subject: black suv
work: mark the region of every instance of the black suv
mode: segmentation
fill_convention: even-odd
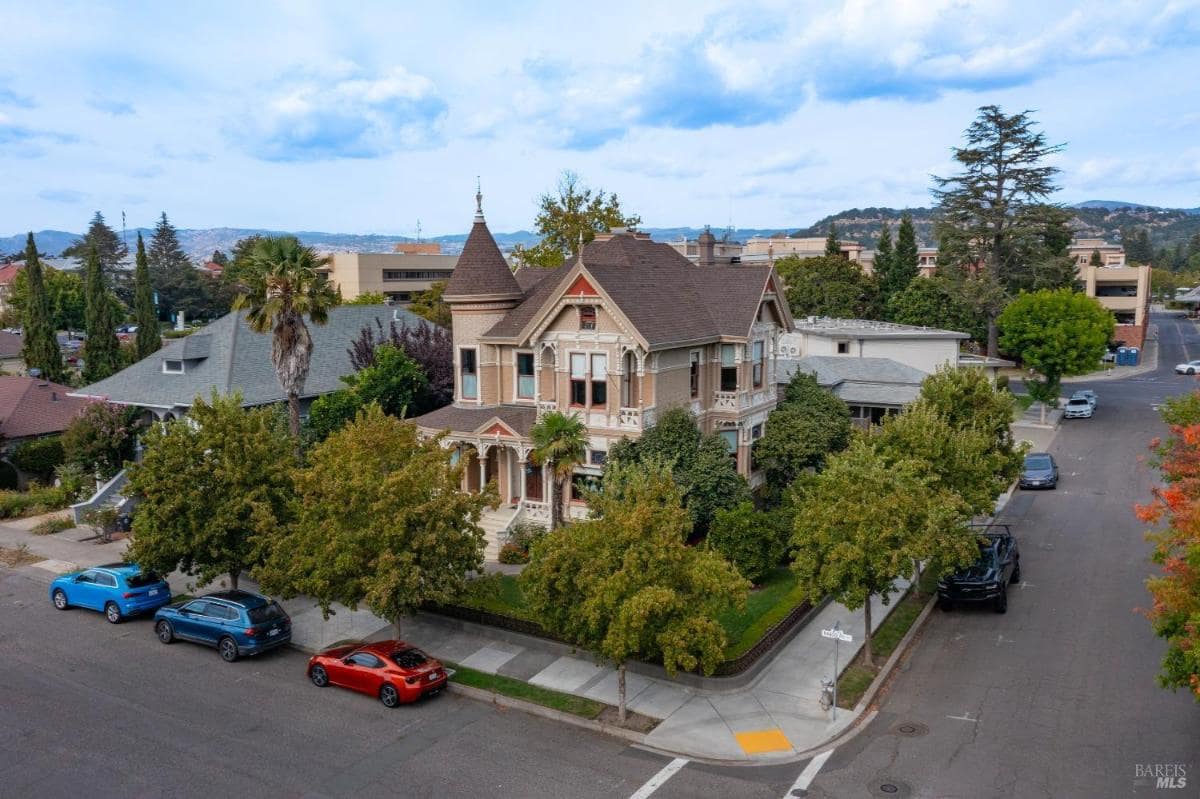
[[[994,610],[999,613],[1005,613],[1007,609],[1007,585],[1020,580],[1020,566],[1018,546],[1007,525],[989,525],[978,532],[980,556],[975,563],[943,578],[938,583],[938,603],[943,610],[950,610],[956,602],[992,602]]]

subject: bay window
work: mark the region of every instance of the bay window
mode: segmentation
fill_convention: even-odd
[[[754,341],[751,346],[752,374],[752,384],[754,388],[761,388],[763,384],[765,371],[764,342],[760,341]]]
[[[735,346],[731,344],[723,344],[721,347],[721,371],[720,390],[725,392],[736,391],[738,382],[737,367],[735,360]]]
[[[478,399],[478,380],[476,354],[476,349],[461,349],[460,356],[461,393],[464,399]]]
[[[517,353],[516,357],[517,365],[517,398],[530,399],[534,398],[535,388],[534,355],[530,353]]]

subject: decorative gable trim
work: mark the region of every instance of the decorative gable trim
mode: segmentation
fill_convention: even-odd
[[[520,438],[520,436],[509,426],[497,417],[494,417],[475,431],[476,435],[482,436]]]
[[[586,296],[591,297],[598,297],[599,294],[584,275],[580,274],[571,285],[564,294],[565,296],[580,297]]]

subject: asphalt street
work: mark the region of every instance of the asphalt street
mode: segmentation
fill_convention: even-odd
[[[1160,350],[1159,371],[1124,380],[1069,385],[1069,389],[1094,388],[1101,399],[1094,419],[1065,421],[1051,449],[1063,474],[1057,491],[1018,493],[1004,513],[1020,543],[1023,585],[1011,591],[1006,615],[979,608],[935,613],[880,704],[878,717],[860,734],[832,755],[808,790],[808,796],[1047,797],[1200,796],[1200,708],[1186,692],[1165,692],[1154,681],[1164,647],[1138,609],[1150,603],[1143,581],[1155,569],[1132,506],[1147,499],[1156,474],[1146,461],[1148,441],[1165,432],[1155,408],[1165,397],[1196,389],[1197,379],[1173,375],[1173,364],[1200,355],[1200,337],[1191,323],[1179,317],[1158,316]],[[1163,790],[1137,776],[1137,764],[1186,764],[1187,787]]]
[[[784,797],[1061,797],[1200,796],[1200,710],[1187,694],[1162,691],[1154,682],[1163,648],[1137,610],[1149,602],[1142,582],[1153,569],[1132,505],[1148,496],[1155,473],[1144,461],[1149,439],[1164,432],[1154,407],[1167,396],[1196,388],[1196,380],[1170,374],[1174,362],[1200,356],[1200,336],[1189,321],[1160,316],[1160,371],[1121,381],[1096,381],[1101,406],[1095,419],[1067,421],[1052,447],[1063,473],[1058,491],[1018,494],[1005,511],[1021,546],[1023,584],[1012,591],[1005,616],[983,609],[935,613],[878,703],[878,716],[822,762],[744,768],[677,762],[608,737],[449,694],[390,711],[369,697],[312,686],[304,676],[305,657],[289,649],[225,665],[212,650],[185,643],[158,644],[147,619],[114,627],[88,611],[55,612],[45,595],[50,576],[32,569],[0,570],[0,797],[301,796],[402,795],[408,797]],[[1136,765],[1185,764],[1188,788],[1159,790],[1136,777]]]

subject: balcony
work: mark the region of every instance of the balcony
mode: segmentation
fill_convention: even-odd
[[[738,392],[734,391],[714,391],[712,410],[717,411],[725,411],[736,412],[738,409]]]

